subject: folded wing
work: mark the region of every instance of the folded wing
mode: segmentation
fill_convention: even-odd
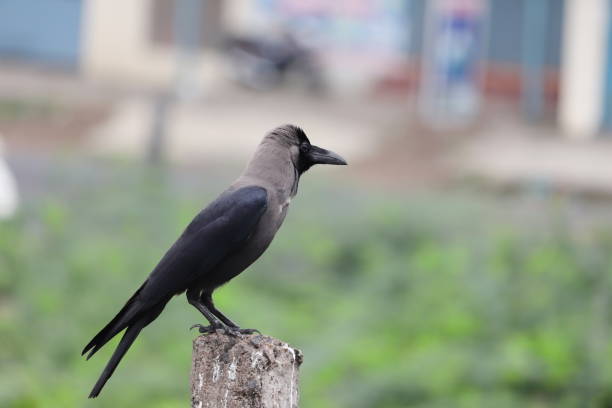
[[[252,186],[225,193],[198,214],[160,261],[140,288],[133,295],[119,312],[85,347],[82,354],[89,352],[88,359],[117,334],[127,328],[126,334],[121,341],[90,396],[97,396],[101,389],[116,367],[121,359],[140,331],[144,327],[156,318],[173,295],[183,292],[196,281],[205,277],[206,273],[228,256],[240,249],[252,234],[267,207],[267,191],[260,187]]]

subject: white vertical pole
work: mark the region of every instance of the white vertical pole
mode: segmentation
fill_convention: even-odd
[[[600,129],[602,123],[604,99],[603,91],[605,83],[606,46],[609,15],[609,0],[566,0],[563,35],[562,70],[559,109],[559,122],[562,129],[571,139],[586,139],[594,137]]]

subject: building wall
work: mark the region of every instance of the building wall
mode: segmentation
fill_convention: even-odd
[[[322,62],[323,72],[332,88],[341,91],[357,92],[370,90],[373,82],[387,73],[390,68],[405,60],[410,34],[410,22],[408,14],[409,1],[405,0],[378,1],[374,0],[361,0],[346,2],[333,2],[322,0],[314,0],[306,2],[297,0],[239,0],[242,12],[235,8],[241,27],[251,27],[254,33],[272,35],[278,31],[290,29],[297,38],[316,52]],[[245,29],[233,25],[240,30]]]
[[[560,63],[561,35],[565,0],[490,0],[490,26],[487,50],[487,60],[494,63],[521,64],[521,38],[524,15],[524,2],[529,1],[547,1],[548,18],[547,24],[546,53],[545,60],[548,67],[558,67]],[[412,39],[408,51],[409,55],[418,56],[422,54],[425,7],[426,0],[406,0],[409,5],[409,17]]]
[[[320,42],[330,81],[340,88],[367,88],[391,70],[398,72],[398,61],[419,61],[423,44],[425,0],[399,0],[387,2],[364,0],[348,3],[344,6],[319,0],[306,3],[293,0],[224,0],[219,26],[232,33],[261,35],[266,32],[278,30],[284,24],[305,31],[313,43]],[[166,26],[168,21],[161,21],[162,29],[157,31],[158,41],[154,41],[152,23],[160,18],[154,18],[153,6],[163,4],[167,8],[177,0],[83,0],[86,1],[83,48],[83,72],[94,77],[126,78],[146,82],[167,84],[175,80],[177,69],[177,55],[172,46],[160,44],[159,38],[171,37]],[[487,88],[493,94],[516,98],[520,95],[524,6],[526,0],[490,0],[490,28],[486,55],[489,62],[490,72]],[[547,2],[547,36],[545,40],[546,92],[548,100],[555,100],[557,92],[557,74],[560,58],[561,30],[564,0],[536,0]],[[220,62],[211,54],[204,52],[197,57],[196,70],[203,81],[223,72]]]
[[[86,4],[84,12],[82,52],[82,72],[89,77],[125,82],[165,86],[174,85],[180,73],[179,64],[184,61],[174,46],[156,41],[152,25],[154,18],[152,0],[85,0]],[[213,53],[201,50],[189,62],[194,81],[200,84],[211,81],[219,70],[219,61]]]

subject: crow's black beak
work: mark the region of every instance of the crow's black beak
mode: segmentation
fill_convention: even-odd
[[[320,164],[343,165],[347,165],[347,162],[339,155],[331,151],[323,149],[312,144],[308,154],[310,161],[314,164]]]

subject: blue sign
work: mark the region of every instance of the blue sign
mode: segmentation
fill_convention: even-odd
[[[481,95],[480,85],[481,67],[483,62],[484,38],[487,16],[486,2],[482,0],[436,0],[429,3],[424,52],[421,92],[421,111],[427,123],[436,128],[454,127],[469,124],[479,112]]]

